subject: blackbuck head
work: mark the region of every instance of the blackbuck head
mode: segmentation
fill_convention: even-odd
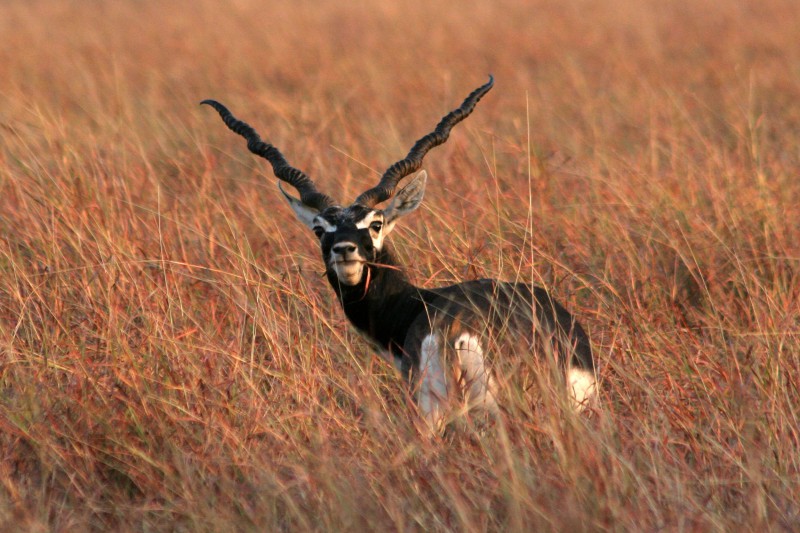
[[[488,82],[474,90],[459,107],[443,117],[433,131],[418,140],[405,158],[394,163],[384,172],[378,184],[362,193],[348,206],[339,205],[330,197],[318,191],[313,182],[305,173],[289,165],[278,149],[263,141],[251,126],[235,118],[225,106],[213,100],[205,100],[200,103],[209,105],[216,109],[228,128],[246,139],[248,148],[251,152],[268,160],[277,178],[296,188],[300,198],[288,194],[278,182],[278,186],[299,220],[312,230],[319,239],[327,272],[341,285],[354,286],[362,282],[369,271],[367,265],[378,263],[387,236],[400,218],[418,208],[423,198],[427,177],[425,171],[419,171],[401,190],[395,191],[400,181],[421,168],[423,159],[429,150],[447,141],[452,127],[470,115],[477,103],[494,86],[491,75]],[[390,201],[382,210],[378,206],[386,201]]]

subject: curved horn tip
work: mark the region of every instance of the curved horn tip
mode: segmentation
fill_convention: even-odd
[[[494,80],[494,76],[490,73],[488,76],[489,78],[488,82],[476,89],[476,91],[480,91],[487,92],[493,88],[495,79]]]
[[[218,112],[229,112],[226,106],[217,101],[213,99],[206,99],[201,101],[199,105],[208,105],[214,109]]]

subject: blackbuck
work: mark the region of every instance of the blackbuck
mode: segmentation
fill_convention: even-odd
[[[581,325],[543,288],[523,283],[481,279],[433,289],[414,286],[400,267],[386,239],[400,218],[416,210],[422,201],[426,183],[426,171],[420,171],[398,192],[398,182],[421,168],[424,155],[447,140],[452,128],[471,114],[478,101],[494,86],[491,75],[488,82],[471,92],[460,107],[445,116],[432,132],[419,139],[405,158],[392,164],[383,174],[378,184],[360,194],[351,205],[339,205],[334,199],[318,191],[309,176],[290,165],[278,149],[263,140],[251,126],[235,118],[225,106],[211,99],[201,102],[215,108],[228,128],[246,139],[248,150],[271,163],[279,188],[299,220],[314,232],[320,244],[327,277],[351,323],[394,363],[410,386],[422,414],[432,428],[439,429],[459,410],[497,414],[501,408],[502,388],[526,366],[541,373],[554,368],[561,384],[556,390],[565,390],[576,410],[582,410],[594,396],[596,384],[593,358],[589,340]],[[285,192],[279,181],[286,182],[299,192],[299,199]],[[532,387],[541,380],[534,376],[524,387]],[[511,356],[517,362],[501,364]]]

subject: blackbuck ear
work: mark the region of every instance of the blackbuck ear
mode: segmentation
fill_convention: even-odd
[[[303,203],[298,199],[288,194],[278,181],[278,187],[295,213],[296,217],[305,225],[313,230],[314,224],[314,218],[319,214],[319,210]]]
[[[421,203],[424,195],[427,177],[426,171],[422,170],[404,187],[394,195],[390,203],[384,211],[384,222],[388,231],[392,228],[397,219],[417,209]]]

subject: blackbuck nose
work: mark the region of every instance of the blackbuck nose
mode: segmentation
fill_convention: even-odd
[[[344,256],[355,253],[356,249],[355,243],[347,242],[335,244],[332,248],[333,252]]]

